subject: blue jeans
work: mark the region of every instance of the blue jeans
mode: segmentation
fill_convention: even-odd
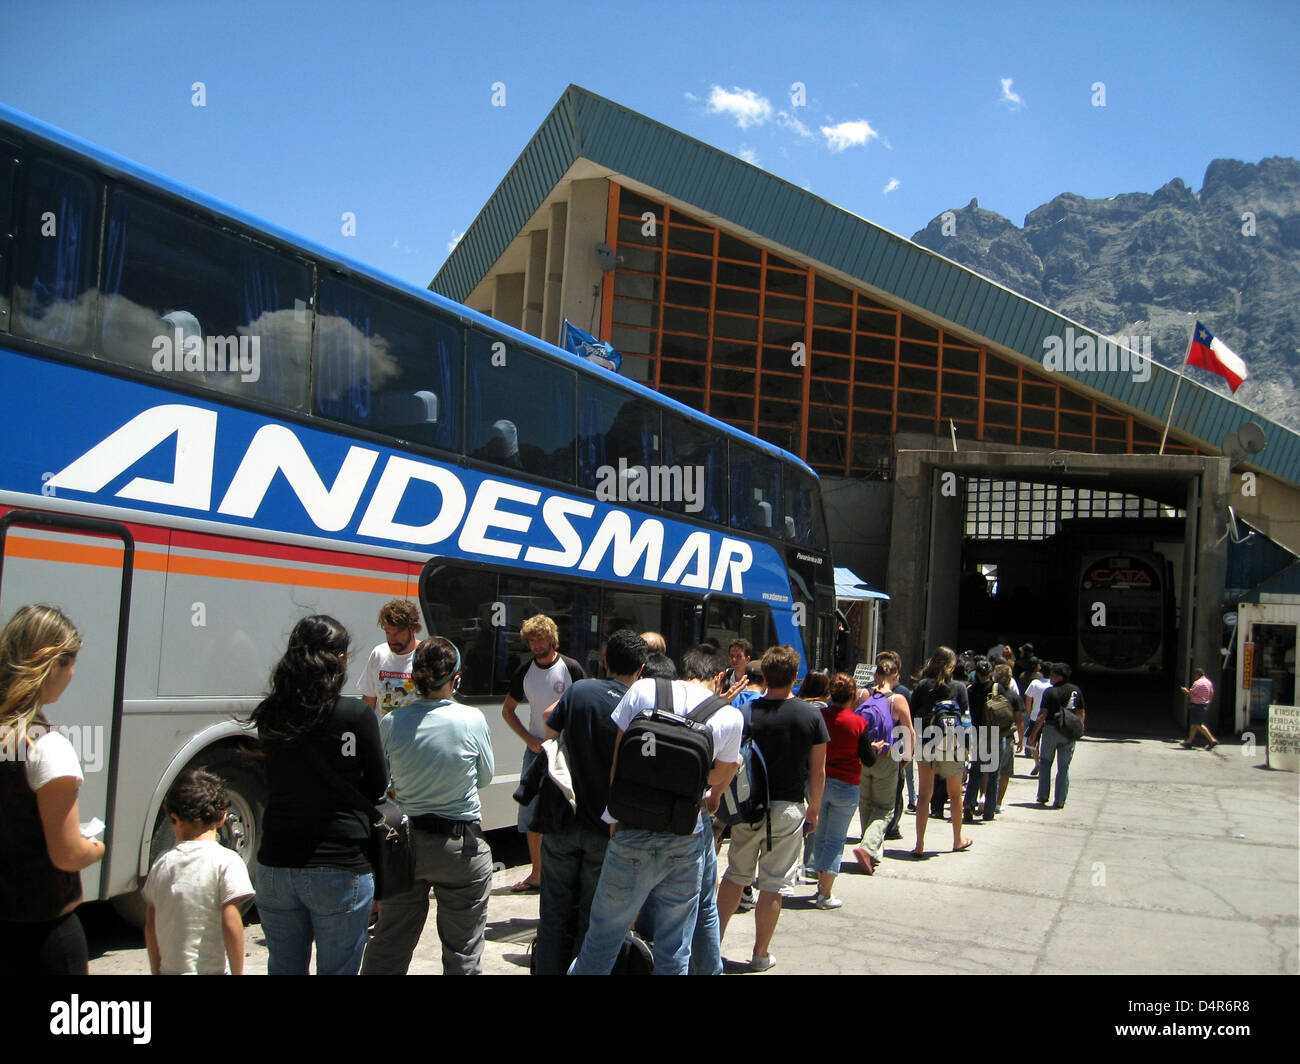
[[[1051,724],[1046,724],[1040,736],[1040,757],[1041,761],[1038,779],[1038,800],[1043,803],[1049,798],[1053,760],[1057,761],[1055,804],[1063,806],[1066,801],[1069,785],[1069,767],[1075,750],[1076,742],[1068,738]]]
[[[578,955],[570,969],[571,974],[609,974],[626,934],[649,897],[654,900],[654,970],[656,974],[687,974],[700,899],[702,864],[700,846],[704,844],[700,834],[684,836],[622,828],[611,838],[592,905],[588,931]],[[711,833],[702,833],[711,846]]]
[[[256,901],[268,947],[268,974],[307,974],[312,942],[316,944],[316,972],[321,975],[359,973],[374,890],[373,873],[359,874],[331,867],[285,868],[255,864]]]
[[[542,841],[542,872],[540,888],[538,932],[534,948],[535,975],[564,974],[587,933],[592,901],[597,887],[610,838],[607,826],[598,831],[584,824],[576,823],[565,831],[545,834]]]
[[[691,942],[689,975],[723,975],[723,965],[720,949],[720,924],[716,904],[717,882],[717,855],[712,831],[707,829],[700,834],[701,890]],[[646,902],[637,918],[636,929],[647,941],[653,942],[655,938],[657,903],[652,895]]]
[[[848,826],[859,805],[860,787],[827,776],[816,830],[813,836],[814,844],[814,867],[820,873],[839,874]]]

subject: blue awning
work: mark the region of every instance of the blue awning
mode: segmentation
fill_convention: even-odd
[[[835,567],[835,593],[837,599],[871,599],[890,600],[890,596],[874,588],[846,567]]]

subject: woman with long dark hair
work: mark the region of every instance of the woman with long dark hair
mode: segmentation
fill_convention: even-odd
[[[367,854],[373,806],[387,788],[388,774],[375,713],[361,699],[339,696],[347,675],[348,633],[338,621],[322,614],[302,618],[292,630],[287,650],[272,672],[270,693],[251,715],[265,752],[268,798],[256,868],[256,900],[269,951],[268,974],[307,974],[312,942],[316,942],[316,974],[356,974],[360,968],[374,891],[374,878]]]
[[[940,740],[939,730],[934,721],[936,707],[945,702],[955,703],[961,712],[969,713],[967,685],[952,678],[958,657],[951,648],[942,645],[933,654],[917,679],[911,703],[912,715],[921,720],[922,730],[917,737],[916,759],[921,775],[916,814],[916,844],[912,857],[924,857],[924,838],[936,776],[945,780],[951,807],[954,853],[970,849],[972,841],[962,836],[962,779],[964,755],[946,747]]]
[[[52,605],[22,606],[0,634],[0,975],[87,974],[88,944],[75,910],[82,898],[80,870],[104,858],[104,843],[81,835],[77,793],[84,778],[76,751],[65,735],[52,728],[43,708],[57,701],[71,681],[82,637],[66,616]]]

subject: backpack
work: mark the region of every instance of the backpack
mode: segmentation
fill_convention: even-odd
[[[855,712],[866,720],[868,725],[867,733],[869,742],[883,740],[888,743],[892,743],[895,723],[890,707],[893,694],[874,690],[866,701],[856,708]]]
[[[753,740],[747,721],[741,745],[742,763],[722,797],[716,816],[718,821],[729,826],[741,823],[753,825],[765,820],[767,849],[770,853],[772,845],[770,807],[771,803],[767,768],[762,752]],[[740,711],[745,715],[747,706]]]
[[[1075,693],[1071,692],[1068,703],[1060,708],[1056,720],[1050,721],[1071,741],[1076,741],[1083,735],[1084,727],[1082,720],[1072,708],[1076,703]]]
[[[728,703],[717,695],[706,699],[687,717],[673,713],[672,681],[656,677],[655,708],[640,712],[629,724],[618,747],[616,767],[610,790],[609,811],[622,825],[651,832],[693,835],[702,799],[714,761],[712,733],[705,722]]]
[[[941,760],[960,760],[964,758],[967,745],[966,739],[971,723],[969,711],[963,711],[959,703],[954,700],[949,699],[935,703],[931,712],[931,729],[936,730],[939,736],[940,748],[937,752]]]
[[[1004,735],[1015,725],[1014,709],[1009,699],[1000,689],[998,684],[994,683],[986,699],[985,708],[986,719],[988,723],[998,728],[1000,733]]]

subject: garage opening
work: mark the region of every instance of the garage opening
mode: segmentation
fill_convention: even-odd
[[[1032,481],[963,476],[964,505],[957,615],[958,649],[983,654],[999,644],[1031,644],[1040,660],[1069,662],[1089,702],[1114,724],[1121,706],[1125,727],[1165,729],[1176,682],[1180,619],[1183,613],[1186,511],[1176,500],[1130,491],[1045,480]]]

